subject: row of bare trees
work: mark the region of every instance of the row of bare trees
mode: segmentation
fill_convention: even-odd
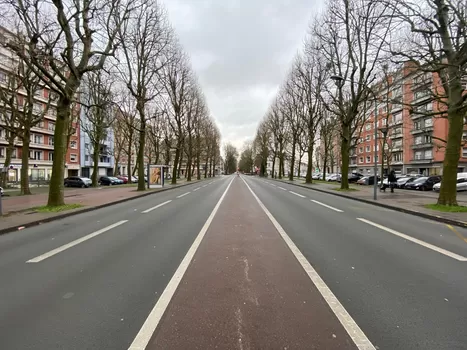
[[[77,122],[89,136],[94,169],[92,175],[93,185],[97,185],[99,157],[102,153],[101,145],[111,131],[115,133],[115,152],[116,164],[125,155],[128,159],[128,169],[132,168],[132,157],[135,153],[138,178],[138,190],[144,190],[145,162],[163,162],[173,165],[172,182],[176,182],[182,162],[186,165],[188,181],[195,174],[200,179],[202,167],[206,176],[214,173],[214,168],[220,158],[220,133],[211,117],[205,100],[186,54],[181,47],[170,24],[165,10],[158,0],[80,0],[68,1],[58,0],[51,2],[43,0],[0,0],[3,10],[2,19],[8,30],[0,42],[0,47],[13,54],[14,67],[9,89],[1,89],[2,107],[2,123],[12,137],[19,138],[23,143],[22,192],[28,194],[28,143],[31,128],[41,123],[49,108],[56,110],[53,165],[49,193],[48,206],[64,205],[63,184],[66,152]],[[38,111],[34,110],[36,93],[45,88],[49,91],[47,108]],[[76,120],[80,115],[85,117],[80,121]],[[14,147],[8,147],[10,156]]]
[[[311,182],[315,146],[319,140],[326,153],[332,153],[334,140],[340,140],[341,173],[348,174],[351,152],[359,142],[361,128],[376,117],[387,120],[382,125],[390,125],[393,117],[391,110],[402,103],[404,111],[433,119],[445,119],[448,127],[446,137],[438,139],[444,150],[443,179],[437,204],[446,205],[457,205],[456,192],[456,175],[458,167],[467,107],[466,81],[467,71],[467,17],[464,0],[426,0],[417,1],[395,0],[376,1],[371,0],[330,0],[324,12],[313,20],[303,49],[294,60],[289,73],[258,129],[255,141],[259,146],[262,162],[271,159],[274,170],[278,161],[279,178],[285,174],[284,164],[287,158],[290,166],[289,177],[293,178],[296,161],[305,153],[308,157],[307,182]],[[427,90],[434,108],[430,110],[403,98],[413,92],[411,83],[421,76],[428,76],[429,82]],[[390,161],[390,133],[386,132],[381,137],[380,150],[387,165]],[[342,176],[341,189],[348,189],[347,177]],[[330,157],[324,156],[325,163]]]

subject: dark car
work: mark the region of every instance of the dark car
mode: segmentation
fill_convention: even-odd
[[[67,187],[75,187],[86,188],[91,186],[92,182],[92,180],[86,177],[73,176],[66,178],[64,181],[64,186]]]
[[[348,182],[351,183],[355,183],[359,180],[364,177],[364,175],[359,173],[350,173],[352,174],[348,174]],[[341,182],[341,177],[339,177],[337,181],[340,182]]]
[[[433,186],[441,181],[441,177],[439,176],[431,176],[427,177],[421,177],[414,180],[406,183],[404,188],[406,189],[413,190],[417,190],[424,191],[433,190]]]
[[[116,185],[117,183],[116,179],[107,176],[103,176],[99,178],[99,184],[105,186],[109,186]]]

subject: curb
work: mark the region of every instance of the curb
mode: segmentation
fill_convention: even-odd
[[[176,187],[163,188],[158,191],[144,193],[138,196],[127,198],[121,199],[116,201],[103,204],[96,206],[86,207],[82,209],[77,210],[68,212],[39,220],[34,221],[21,225],[17,225],[1,229],[0,230],[0,235],[2,235],[16,231],[36,226],[80,214],[104,208],[138,199],[157,194],[163,192],[186,186],[191,185],[213,179],[214,178],[206,178],[208,179],[203,179],[196,182],[186,183],[179,185],[174,186]]]
[[[435,215],[428,214],[413,210],[411,210],[393,206],[376,201],[360,198],[351,197],[340,193],[336,193],[320,189],[315,188],[308,186],[284,181],[270,178],[267,179],[283,183],[289,184],[295,186],[304,188],[322,193],[328,194],[361,202],[368,204],[374,205],[388,209],[424,218],[430,220],[442,223],[456,226],[464,228],[467,228],[467,223]]]

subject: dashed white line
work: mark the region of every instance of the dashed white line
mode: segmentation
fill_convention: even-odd
[[[337,212],[343,212],[342,210],[338,209],[323,203],[315,200],[311,200],[312,202],[322,206],[328,208]]]
[[[359,350],[377,350],[361,329],[342,305],[323,280],[290,238],[282,227],[257,196],[244,179],[246,185],[257,201],[263,210],[267,215],[292,252],[322,296],[328,304],[330,308],[339,320]]]
[[[188,192],[186,193],[185,193],[176,197],[177,198],[181,198],[191,193],[192,192]]]
[[[203,185],[202,187],[205,188],[203,187],[207,187],[207,185]]]
[[[288,189],[281,187],[277,187],[280,189],[286,191]]]
[[[405,239],[412,242],[420,245],[444,255],[452,258],[459,261],[466,262],[467,258],[463,256],[457,254],[431,244],[415,238],[384,226],[362,218],[356,218],[363,222],[373,226],[390,233]]]
[[[183,277],[206,233],[229,189],[234,179],[232,179],[221,197],[208,218],[195,240],[171,279],[152,310],[146,320],[139,332],[130,346],[128,350],[144,350],[147,346],[157,327],[178,286]]]
[[[110,230],[129,221],[127,220],[123,220],[108,226],[100,230],[94,232],[76,240],[52,250],[46,253],[29,260],[25,263],[37,263],[42,261],[68,249],[73,247],[90,239]]]
[[[207,184],[209,184],[209,185],[213,183],[214,182],[211,182]]]
[[[168,200],[168,201],[161,203],[155,206],[144,211],[141,212],[144,214],[148,213],[167,204],[171,202],[172,202],[172,200]]]
[[[302,198],[305,198],[305,196],[292,191],[290,191],[288,192]]]
[[[272,183],[270,183],[271,186],[276,187],[276,185]]]
[[[194,188],[193,192],[197,191],[202,187],[199,187],[195,189]]]

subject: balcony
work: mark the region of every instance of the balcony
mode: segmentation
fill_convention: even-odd
[[[402,151],[403,149],[402,145],[394,145],[393,147],[392,145],[391,152],[393,153]]]
[[[418,93],[420,94],[415,93],[414,98],[412,102],[413,104],[417,104],[421,103],[426,102],[433,99],[433,94],[430,92],[432,91],[429,91],[425,93]]]
[[[432,132],[433,130],[433,126],[425,126],[427,127],[416,129],[412,129],[411,132],[412,135],[425,133]]]
[[[414,144],[410,147],[413,149],[418,149],[431,148],[433,147],[433,143],[431,142],[425,142],[418,144]]]
[[[35,127],[31,128],[31,131],[36,133],[40,133],[50,135],[54,135],[54,129],[47,128],[41,127]]]
[[[30,148],[41,149],[53,150],[54,149],[54,145],[52,145],[41,143],[30,142]]]

